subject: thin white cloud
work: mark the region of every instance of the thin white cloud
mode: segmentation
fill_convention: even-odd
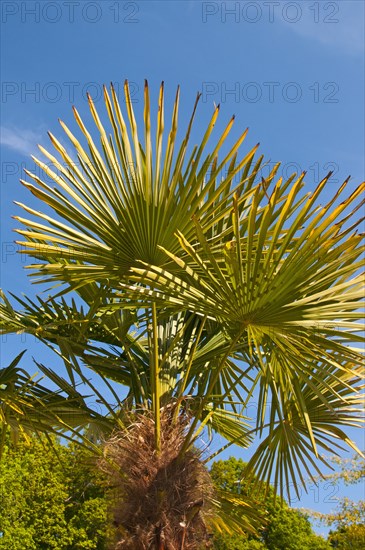
[[[364,55],[364,3],[360,1],[346,0],[348,1],[342,1],[323,3],[317,2],[311,5],[307,2],[303,4],[301,16],[299,20],[293,23],[287,22],[285,23],[287,27],[297,34],[308,39],[313,40],[338,52],[354,55]]]
[[[42,158],[43,156],[38,147],[38,144],[42,144],[47,150],[55,154],[55,152],[48,139],[46,131],[40,130],[37,132],[32,130],[0,126],[0,145],[8,148],[20,154],[27,156],[33,155],[38,158]],[[71,149],[68,142],[67,144],[61,136],[57,138],[67,151],[73,161],[77,166],[79,163],[77,156],[72,148]],[[45,156],[44,161],[49,162]]]
[[[38,152],[37,144],[42,140],[43,134],[34,131],[12,127],[2,127],[0,129],[0,143],[1,145],[19,153],[27,155],[34,154]]]

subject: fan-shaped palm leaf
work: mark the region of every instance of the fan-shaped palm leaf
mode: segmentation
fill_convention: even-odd
[[[89,96],[89,105],[101,142],[101,151],[97,147],[91,134],[86,128],[78,112],[74,109],[75,118],[88,147],[88,152],[63,122],[61,124],[77,153],[77,164],[57,139],[50,134],[51,141],[60,159],[40,147],[48,162],[34,158],[35,162],[46,175],[55,182],[57,187],[50,187],[36,175],[27,171],[27,175],[36,183],[22,182],[34,195],[54,210],[59,217],[55,218],[20,204],[26,212],[39,219],[16,217],[27,228],[17,230],[28,239],[22,242],[23,252],[44,261],[42,265],[33,266],[38,274],[42,273],[42,281],[50,279],[81,284],[98,280],[108,281],[108,286],[117,285],[137,259],[163,266],[168,258],[160,251],[159,244],[177,252],[179,247],[173,235],[180,228],[188,238],[194,235],[193,215],[203,219],[212,232],[220,230],[229,219],[233,180],[240,176],[236,191],[240,195],[239,208],[243,209],[262,159],[251,166],[257,146],[238,162],[237,152],[247,133],[243,134],[219,163],[218,155],[232,127],[233,117],[208,155],[205,150],[219,113],[219,108],[215,109],[201,143],[187,160],[189,138],[199,96],[180,148],[175,152],[178,119],[179,91],[176,97],[168,140],[164,156],[161,149],[164,130],[164,87],[160,90],[155,151],[152,151],[149,94],[147,83],[145,89],[144,146],[140,142],[127,82],[125,90],[129,130],[123,117],[115,91],[111,87],[111,95],[104,88],[104,98],[111,129],[109,136]],[[226,175],[217,182],[227,165]]]

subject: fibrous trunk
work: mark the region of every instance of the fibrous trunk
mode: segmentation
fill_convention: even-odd
[[[113,515],[118,534],[118,540],[112,545],[113,550],[194,550],[210,546],[204,519],[209,513],[209,504],[213,491],[210,476],[200,459],[201,453],[194,447],[179,457],[188,421],[187,417],[181,417],[172,423],[172,408],[166,407],[161,410],[161,453],[155,451],[154,424],[152,415],[146,411],[134,415],[127,429],[115,433],[104,445],[104,458],[100,464],[103,471],[107,473],[115,492]]]

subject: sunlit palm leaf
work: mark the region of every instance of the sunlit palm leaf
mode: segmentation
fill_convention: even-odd
[[[151,264],[145,268],[132,268],[132,277],[139,286],[121,285],[127,292],[118,294],[123,303],[137,305],[139,300],[155,300],[176,310],[187,308],[199,314],[208,316],[220,322],[230,336],[242,338],[260,358],[266,349],[275,349],[296,366],[305,368],[306,362],[301,360],[303,356],[314,359],[321,357],[331,365],[334,360],[330,354],[337,352],[357,363],[362,360],[361,354],[344,345],[360,339],[356,334],[363,326],[355,321],[362,319],[363,278],[358,271],[364,264],[362,257],[363,249],[361,236],[346,229],[341,230],[345,218],[337,222],[336,217],[356,198],[364,187],[362,186],[347,200],[330,213],[328,205],[318,213],[305,203],[295,222],[291,221],[291,228],[283,233],[282,228],[285,220],[278,221],[272,202],[266,206],[262,222],[271,214],[273,230],[265,242],[258,226],[255,230],[255,222],[250,211],[248,227],[244,221],[242,232],[238,226],[235,240],[228,242],[220,248],[220,252],[212,251],[202,235],[200,226],[198,233],[201,245],[206,253],[202,257],[180,233],[179,239],[181,246],[190,259],[185,261],[168,252],[185,274],[180,277]],[[313,216],[307,227],[301,230],[303,218],[308,218],[308,211]],[[291,192],[286,201],[290,203],[294,200]]]
[[[216,509],[216,515],[211,518],[208,518],[208,522],[215,531],[222,532],[245,534],[249,533],[257,536],[259,530],[265,523],[266,518],[260,512],[260,503],[252,498],[220,489],[217,492],[218,499],[214,502]]]
[[[75,108],[74,115],[90,151],[85,149],[65,124],[61,124],[78,156],[78,164],[74,162],[73,157],[51,133],[51,141],[60,159],[40,147],[48,162],[33,159],[45,174],[56,183],[57,187],[51,187],[34,174],[26,172],[35,184],[23,182],[29,190],[57,213],[58,217],[54,218],[21,204],[20,205],[32,218],[16,217],[27,228],[18,230],[26,239],[23,243],[25,253],[42,260],[42,264],[34,267],[43,280],[50,279],[82,284],[98,280],[108,281],[108,285],[116,285],[137,259],[163,266],[168,259],[158,246],[162,245],[175,252],[180,248],[173,234],[180,228],[189,239],[195,234],[193,215],[205,220],[212,233],[229,220],[233,181],[238,178],[236,190],[240,196],[239,209],[244,208],[260,164],[251,165],[256,148],[252,149],[242,160],[237,161],[237,152],[246,135],[245,131],[226,155],[218,162],[218,155],[232,127],[232,118],[210,154],[205,154],[205,147],[211,135],[219,112],[216,108],[200,145],[188,160],[186,156],[196,105],[179,150],[175,152],[178,117],[179,94],[177,95],[164,160],[162,154],[164,94],[161,88],[157,121],[157,144],[153,155],[150,128],[149,88],[145,86],[145,109],[144,118],[145,150],[141,146],[127,82],[125,90],[129,130],[124,119],[114,90],[103,92],[112,134],[108,135],[89,96],[89,106],[102,142],[100,151]],[[226,165],[230,167],[225,176],[221,177]]]
[[[276,373],[275,368],[280,369],[280,364],[273,360],[273,377],[268,380],[263,375],[263,383],[267,382],[270,388],[276,383],[277,388],[274,392],[267,388],[262,389],[270,406],[267,417],[271,429],[251,458],[244,472],[245,478],[253,476],[260,485],[265,479],[268,487],[270,482],[288,496],[294,491],[298,494],[299,488],[298,479],[305,488],[305,471],[313,480],[313,470],[319,473],[317,459],[327,464],[324,459],[317,455],[317,447],[326,452],[335,452],[345,443],[361,454],[361,452],[342,428],[348,426],[361,427],[365,421],[363,407],[363,370],[352,364],[341,364],[342,368],[330,367],[323,364],[312,364],[312,374],[304,381],[293,368],[280,379],[280,373]],[[258,406],[258,419],[266,409],[261,397]]]

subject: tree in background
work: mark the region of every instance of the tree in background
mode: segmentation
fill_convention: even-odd
[[[79,445],[70,444],[68,447],[61,445],[52,437],[50,441],[45,438],[38,439],[33,436],[28,442],[21,438],[16,446],[5,442],[3,458],[0,462],[0,493],[1,497],[0,518],[0,550],[105,550],[107,538],[114,536],[109,527],[110,521],[107,510],[108,502],[105,485],[100,473],[90,461],[90,453],[83,451]]]
[[[357,450],[346,434],[347,425],[360,425],[362,364],[361,335],[363,280],[359,272],[363,262],[362,236],[357,233],[363,184],[349,195],[346,182],[335,192],[326,176],[311,193],[303,193],[305,173],[278,179],[279,163],[263,178],[264,163],[255,146],[243,155],[240,149],[248,131],[241,132],[230,148],[226,144],[234,122],[233,116],[217,135],[219,107],[215,107],[198,145],[190,146],[199,95],[180,141],[178,137],[179,91],[173,104],[170,129],[165,139],[164,85],[160,88],[155,118],[151,121],[150,92],[145,84],[142,131],[137,123],[127,82],[123,110],[113,87],[104,90],[105,112],[101,118],[89,96],[90,113],[95,124],[90,131],[75,108],[76,133],[61,121],[68,145],[50,133],[52,152],[40,146],[41,158],[33,158],[37,168],[22,183],[38,201],[36,205],[18,204],[23,214],[18,217],[21,250],[33,263],[27,266],[37,282],[52,284],[53,296],[17,297],[17,307],[3,294],[0,313],[2,333],[23,332],[34,335],[63,359],[69,380],[37,361],[37,368],[61,390],[55,395],[27,382],[27,376],[15,366],[0,387],[1,423],[13,430],[61,430],[76,437],[89,418],[90,433],[102,433],[105,439],[103,468],[121,494],[115,516],[122,536],[116,548],[193,550],[206,541],[212,525],[240,534],[261,526],[254,500],[222,490],[215,491],[205,468],[199,441],[200,434],[218,432],[231,444],[249,448],[256,434],[262,440],[242,472],[242,477],[268,488],[272,479],[280,492],[291,484],[297,493],[305,471],[311,476],[325,462],[318,453],[345,442]],[[92,412],[76,388],[81,381],[104,406],[105,416]],[[258,398],[255,417],[247,418],[243,412]],[[90,378],[97,373],[106,392]]]
[[[214,549],[220,550],[330,550],[330,545],[322,538],[314,533],[307,517],[298,510],[288,507],[286,502],[276,498],[273,488],[267,494],[263,493],[257,497],[257,506],[258,512],[265,517],[266,524],[258,537],[248,535],[230,535],[223,533],[214,535]],[[254,488],[253,484],[246,484],[242,476],[245,466],[243,460],[232,457],[227,460],[221,460],[212,464],[211,474],[216,486],[235,492],[250,496]]]
[[[346,497],[339,499],[337,509],[327,514],[312,511],[310,512],[313,517],[329,526],[334,526],[335,530],[330,531],[328,539],[332,547],[341,550],[365,550],[365,499],[354,501]],[[361,484],[362,490],[361,492],[364,496],[365,468],[365,460],[357,455],[350,459],[346,459],[338,457],[332,457],[331,461],[341,468],[338,472],[324,476],[333,483],[342,482],[346,485]]]
[[[111,529],[107,511],[113,494],[107,487],[107,480],[96,466],[95,457],[75,444],[62,445],[53,438],[48,442],[44,437],[40,440],[33,437],[29,442],[22,440],[16,446],[6,443],[3,459],[0,463],[0,489],[2,496],[2,506],[0,510],[0,550],[39,550],[43,549],[68,550],[107,550],[115,537],[115,529]],[[217,550],[329,550],[330,546],[321,538],[314,534],[306,517],[297,510],[291,509],[285,504],[274,500],[274,490],[266,498],[262,495],[255,499],[258,513],[268,521],[259,536],[218,533],[214,533],[213,547]],[[242,460],[233,458],[213,463],[211,473],[216,488],[236,494],[241,493],[249,497],[250,490],[245,484],[238,483],[245,464]]]

